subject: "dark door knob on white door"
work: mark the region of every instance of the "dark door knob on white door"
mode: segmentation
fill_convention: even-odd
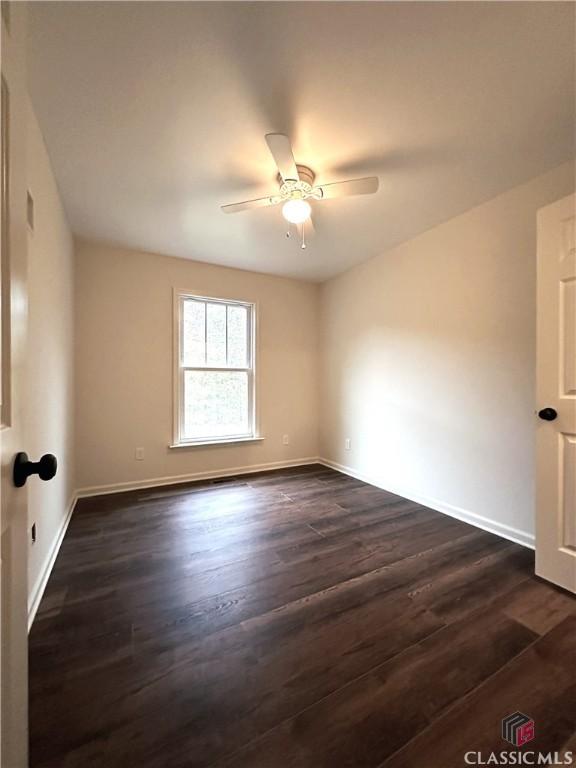
[[[539,418],[546,421],[552,421],[556,419],[558,414],[555,409],[550,407],[546,407],[538,412]]]
[[[56,475],[57,467],[57,458],[52,454],[44,454],[38,462],[30,461],[28,455],[24,452],[19,452],[15,458],[13,468],[13,482],[16,487],[20,487],[24,486],[29,476],[36,473],[44,481],[50,480]]]

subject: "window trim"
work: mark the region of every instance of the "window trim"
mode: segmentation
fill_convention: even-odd
[[[229,298],[221,295],[215,296],[208,296],[199,291],[186,291],[173,289],[173,439],[168,448],[180,448],[260,441],[264,439],[259,433],[259,425],[257,399],[257,370],[256,366],[257,356],[256,332],[257,322],[257,306],[255,302],[237,298]],[[219,437],[205,437],[193,439],[187,439],[183,437],[184,393],[184,375],[186,370],[229,371],[244,371],[248,373],[249,391],[249,421],[251,428],[249,433]],[[184,302],[187,298],[214,303],[243,306],[248,308],[248,321],[249,325],[248,336],[250,360],[251,365],[247,367],[203,366],[185,366],[181,365],[183,340],[182,335],[182,318]]]

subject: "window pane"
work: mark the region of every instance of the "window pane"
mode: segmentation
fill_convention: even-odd
[[[205,365],[205,303],[186,299],[183,303],[183,332],[182,355],[184,365],[188,366]]]
[[[184,411],[183,438],[190,439],[246,435],[250,433],[248,399],[248,374],[244,372],[185,371],[184,390]]]
[[[206,307],[206,312],[207,332],[206,336],[207,344],[207,355],[206,362],[208,366],[226,366],[226,304],[212,304],[208,303]]]
[[[248,311],[246,307],[230,305],[227,309],[228,313],[228,365],[234,367],[248,367],[247,357],[248,353],[247,344],[247,323]]]

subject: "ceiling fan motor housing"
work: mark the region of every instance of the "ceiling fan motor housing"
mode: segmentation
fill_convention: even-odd
[[[313,189],[315,178],[314,172],[306,166],[297,165],[299,177],[298,181],[289,179],[284,181],[278,173],[278,182],[280,186],[280,195],[282,200],[299,199],[306,199],[307,197],[316,196]]]

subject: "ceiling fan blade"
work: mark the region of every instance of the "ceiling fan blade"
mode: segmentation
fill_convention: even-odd
[[[379,184],[378,177],[367,177],[363,178],[321,185],[322,195],[321,199],[330,199],[363,194],[373,194],[378,190]]]
[[[290,141],[286,135],[282,134],[270,133],[265,136],[270,151],[275,161],[281,176],[284,181],[290,180],[299,181],[299,175],[294,158]]]
[[[221,210],[225,213],[233,213],[251,209],[261,207],[275,205],[280,201],[274,197],[265,197],[241,202],[234,204],[230,204],[221,206]]]

